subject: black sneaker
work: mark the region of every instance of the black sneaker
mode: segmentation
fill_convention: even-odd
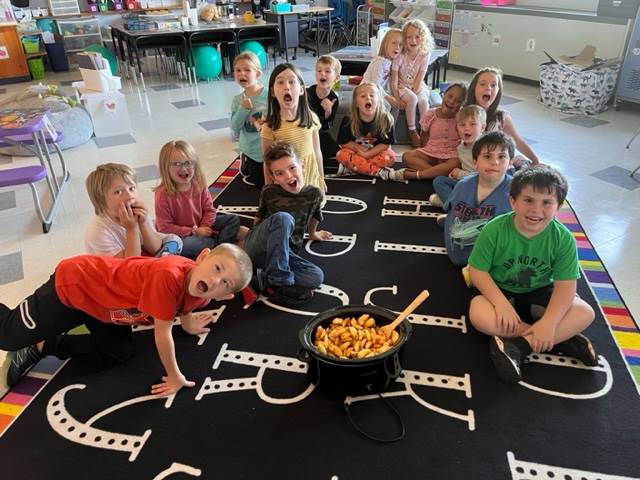
[[[514,340],[509,338],[504,338],[494,335],[490,341],[490,353],[491,359],[497,371],[498,376],[504,383],[517,383],[522,380],[521,365],[524,358],[525,354]]]
[[[271,285],[266,290],[269,300],[281,305],[291,307],[299,307],[309,302],[313,296],[313,290],[295,285],[285,285],[279,286]]]
[[[559,353],[582,361],[585,365],[592,366],[598,366],[598,359],[594,348],[590,340],[585,335],[578,334],[565,341],[554,346],[550,353],[558,354]]]
[[[7,373],[7,383],[9,387],[14,387],[27,372],[31,368],[41,359],[45,356],[38,350],[35,344],[16,351],[7,352],[7,358],[11,361]]]

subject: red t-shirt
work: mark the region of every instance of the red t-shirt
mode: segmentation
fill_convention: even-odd
[[[186,292],[185,277],[195,266],[195,261],[179,256],[165,256],[160,258],[134,257],[123,259],[106,256],[83,255],[65,259],[59,263],[55,272],[55,286],[57,295],[64,305],[84,312],[106,323],[114,323],[126,325],[135,324],[153,324],[153,318],[170,321],[177,315],[182,315],[209,303],[208,299],[193,297]]]

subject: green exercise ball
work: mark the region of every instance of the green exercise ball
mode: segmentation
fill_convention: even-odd
[[[199,46],[193,48],[193,53],[195,65],[196,76],[200,79],[204,79],[206,80],[219,77],[223,67],[222,59],[217,49],[211,46]]]
[[[256,55],[260,62],[262,69],[265,69],[267,65],[267,53],[265,49],[259,41],[252,40],[241,42],[239,49],[241,53],[246,51],[254,53]]]
[[[84,51],[91,52],[100,53],[107,61],[109,63],[112,75],[116,75],[118,66],[116,58],[112,51],[100,44],[93,44],[86,47]]]

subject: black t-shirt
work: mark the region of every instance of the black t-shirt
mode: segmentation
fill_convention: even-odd
[[[382,132],[375,135],[371,132],[375,131],[375,127],[373,122],[360,122],[362,136],[356,137],[352,134],[350,126],[350,117],[346,115],[343,119],[339,130],[337,142],[340,145],[344,145],[352,141],[371,149],[379,143],[390,145],[395,144],[395,135],[393,126],[386,132]]]
[[[337,95],[332,89],[326,97],[331,101],[336,100],[333,105],[330,117],[326,120],[325,115],[325,111],[321,104],[321,100],[317,95],[316,90],[316,86],[313,85],[307,88],[307,95],[310,108],[320,118],[321,124],[321,130],[328,130],[336,115],[339,105],[339,100]]]

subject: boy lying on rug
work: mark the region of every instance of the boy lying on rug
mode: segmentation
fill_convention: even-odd
[[[576,358],[589,366],[597,366],[597,356],[591,343],[581,332],[591,324],[595,315],[593,309],[576,295],[577,280],[580,276],[576,243],[570,231],[554,218],[566,197],[568,188],[566,180],[559,172],[549,166],[539,165],[518,172],[514,175],[510,190],[510,201],[513,211],[499,216],[488,223],[480,234],[469,258],[471,280],[480,293],[471,300],[469,318],[476,329],[491,336],[490,345],[491,357],[500,379],[511,384],[522,380],[521,364],[530,352],[544,352],[559,353]]]
[[[323,219],[321,209],[323,195],[319,188],[312,185],[305,185],[301,165],[293,147],[288,143],[281,141],[274,141],[268,148],[264,157],[265,166],[275,183],[266,185],[261,192],[257,214],[252,228],[247,235],[244,247],[251,259],[256,270],[255,288],[266,293],[269,299],[286,306],[299,306],[309,301],[312,297],[314,290],[322,284],[324,275],[321,269],[298,255],[304,241],[304,234],[308,227],[309,238],[314,241],[320,241],[332,238],[332,234],[327,231],[317,230],[318,223]],[[255,300],[255,294],[252,299],[244,297],[248,304]]]
[[[167,396],[175,393],[183,387],[193,387],[195,383],[186,379],[177,363],[172,333],[173,319],[180,314],[182,329],[193,335],[209,332],[207,325],[213,318],[206,315],[191,315],[194,309],[207,305],[211,299],[220,300],[230,299],[250,281],[252,269],[251,261],[243,250],[233,244],[221,244],[213,250],[204,249],[195,261],[180,256],[115,258],[107,256],[83,255],[62,260],[48,281],[12,310],[0,303],[0,349],[9,350],[4,363],[0,368],[0,397],[22,377],[44,355],[54,355],[60,358],[78,357],[95,361],[104,366],[119,364],[129,359],[133,355],[132,324],[154,325],[155,342],[159,356],[166,373],[161,382],[152,386],[151,393],[160,396]],[[64,333],[82,324],[86,325],[91,334],[73,335]]]

